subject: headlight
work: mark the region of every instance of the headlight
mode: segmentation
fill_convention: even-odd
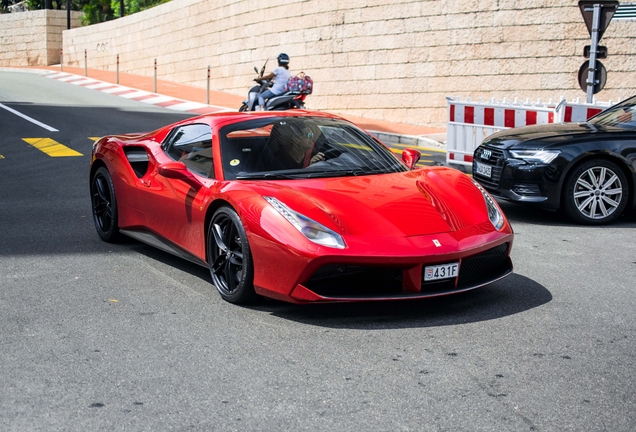
[[[482,194],[485,201],[488,212],[488,216],[490,221],[493,225],[498,231],[503,227],[505,219],[502,213],[497,204],[492,198],[488,192],[478,183],[473,180],[473,182]]]
[[[332,230],[291,209],[274,197],[262,197],[267,201],[300,232],[309,240],[320,245],[334,248],[345,249],[344,241],[341,236]]]
[[[515,158],[524,160],[531,163],[543,163],[548,164],[554,160],[561,152],[558,150],[546,150],[541,149],[537,150],[510,150],[511,155]]]

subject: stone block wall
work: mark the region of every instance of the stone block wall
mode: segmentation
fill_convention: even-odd
[[[575,0],[347,0],[174,0],[144,12],[109,22],[64,32],[65,64],[82,67],[86,49],[89,68],[115,69],[116,55],[120,55],[120,71],[152,76],[154,58],[158,63],[157,77],[205,88],[207,65],[211,66],[211,88],[243,95],[251,85],[254,65],[260,68],[269,57],[268,70],[274,68],[276,55],[283,50],[290,55],[292,73],[304,71],[314,79],[315,91],[307,100],[307,107],[384,120],[444,127],[446,120],[446,97],[549,99],[585,97],[577,82],[577,73],[583,61],[583,46],[589,44],[589,35]],[[601,100],[619,100],[636,93],[636,22],[611,22],[601,42],[609,49],[609,58],[603,61],[608,71],[607,87],[596,96]]]
[[[0,14],[0,66],[43,66],[60,63],[60,48],[62,48],[62,33],[67,27],[67,15],[65,10],[38,10],[36,11],[20,12],[5,14]],[[80,26],[81,12],[71,12],[71,28]]]

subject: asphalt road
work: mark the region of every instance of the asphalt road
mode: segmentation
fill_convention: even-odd
[[[244,308],[223,302],[213,288],[207,270],[131,240],[116,246],[101,242],[93,229],[87,179],[92,136],[150,130],[185,116],[27,73],[0,72],[0,103],[59,131],[54,133],[0,107],[0,431],[186,430],[253,431],[295,430],[324,431],[636,431],[636,241],[636,215],[630,213],[613,226],[592,228],[573,225],[554,213],[508,204],[501,204],[517,232],[513,252],[515,274],[491,286],[465,294],[424,301],[375,304],[297,306],[271,301]],[[84,155],[52,158],[22,139],[50,138]]]

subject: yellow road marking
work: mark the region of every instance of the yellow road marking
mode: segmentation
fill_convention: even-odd
[[[96,141],[100,139],[102,137],[89,137],[87,138],[93,141]]]
[[[394,153],[398,154],[402,154],[402,150],[396,149],[391,148],[390,150]],[[421,153],[421,156],[427,157],[431,157],[434,155],[426,153]],[[415,146],[414,149],[417,149]]]
[[[437,148],[423,147],[422,147],[415,145],[409,145],[403,144],[391,143],[390,145],[391,147],[410,148],[416,149],[421,151],[422,150],[430,152],[442,153],[446,153],[446,150]]]
[[[48,138],[23,138],[23,142],[24,141],[50,156],[51,157],[65,157],[82,156],[84,155],[64,145],[59,143],[52,139]]]
[[[0,155],[0,159],[5,159],[5,158],[1,153]]]

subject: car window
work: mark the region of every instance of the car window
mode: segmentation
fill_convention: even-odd
[[[163,147],[165,152],[173,159],[184,163],[189,170],[197,174],[207,177],[214,178],[212,143],[212,136],[210,126],[206,124],[192,124],[175,128],[168,136],[166,141]]]
[[[590,119],[590,123],[597,125],[606,126],[636,129],[636,97],[632,97],[606,110]]]
[[[339,120],[310,117],[280,117],[246,121],[224,127],[219,134],[221,146],[222,163],[225,179],[256,179],[325,177],[375,174],[405,171],[405,166],[384,147],[367,134],[350,123]]]

